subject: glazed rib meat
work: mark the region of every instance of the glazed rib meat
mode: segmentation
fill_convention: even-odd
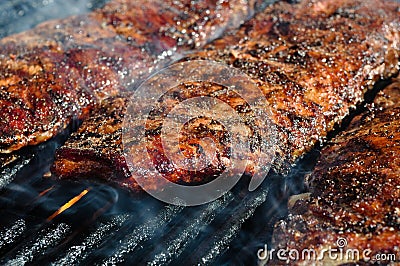
[[[133,88],[156,69],[177,58],[184,51],[200,47],[210,40],[219,36],[228,28],[236,27],[254,13],[255,9],[263,7],[264,3],[251,0],[247,1],[166,1],[162,0],[154,1],[144,0],[138,1],[114,0],[92,13],[44,23],[32,30],[4,38],[0,42],[0,111],[2,115],[0,122],[0,153],[9,153],[27,145],[34,145],[49,139],[67,126],[73,118],[84,119],[93,108],[105,98],[110,97]]]
[[[182,60],[203,59],[221,62],[248,75],[263,93],[272,112],[272,120],[278,131],[278,142],[275,147],[276,155],[272,167],[276,172],[284,174],[295,161],[318,142],[323,140],[327,133],[348,114],[350,110],[363,100],[364,93],[379,79],[385,79],[398,72],[399,46],[399,7],[397,3],[389,1],[313,1],[305,0],[295,4],[280,2],[271,6],[236,30],[213,42],[200,51],[192,53]],[[110,180],[131,188],[136,189],[134,178],[129,172],[121,148],[121,123],[124,111],[124,96],[118,99],[117,108],[107,103],[102,107],[97,116],[84,122],[82,128],[58,151],[52,172],[61,178],[98,177]],[[229,154],[224,150],[227,145],[223,143],[225,130],[217,128],[215,121],[205,120],[190,128],[186,134],[189,138],[183,138],[180,149],[189,152],[190,147],[199,147],[200,136],[216,136],[217,162],[204,171],[203,178],[219,174],[229,162]],[[245,99],[223,88],[205,83],[201,84],[182,84],[169,99],[172,105],[195,96],[213,96],[227,103],[245,118],[253,115],[247,111]],[[161,125],[156,122],[149,127],[157,129],[149,133],[148,149],[157,150]],[[196,182],[202,177],[184,174],[176,178],[177,171],[172,170],[167,174],[171,180],[186,182]],[[255,166],[250,164],[246,171],[251,175],[256,170]],[[251,118],[245,127],[253,135]],[[160,121],[165,117],[160,113],[154,120]],[[155,153],[152,158],[160,158],[163,152]],[[166,106],[165,111],[173,108]],[[162,160],[155,163],[162,165]]]
[[[308,183],[310,187],[310,197],[295,201],[287,219],[278,224],[274,234],[275,242],[274,249],[283,248],[296,249],[300,251],[306,249],[313,249],[320,254],[322,249],[337,248],[337,239],[344,238],[347,242],[346,246],[342,246],[345,250],[354,249],[360,252],[360,257],[346,257],[342,260],[331,261],[331,264],[357,263],[366,264],[380,263],[385,264],[394,263],[393,257],[380,262],[371,260],[378,254],[394,254],[399,261],[400,238],[400,99],[400,79],[380,93],[368,111],[354,118],[349,127],[321,151],[321,156],[313,172],[308,178]],[[309,265],[311,261],[301,260],[292,261],[293,265]],[[329,257],[325,256],[325,261],[318,261],[314,259],[315,263],[322,265],[329,263]],[[365,256],[361,252],[368,249],[370,253]],[[271,265],[277,264],[280,260],[274,260]]]

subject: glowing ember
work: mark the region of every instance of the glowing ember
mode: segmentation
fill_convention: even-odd
[[[53,186],[52,186],[49,188],[39,193],[39,197],[41,197],[47,194],[47,193],[55,188],[54,184]]]
[[[47,221],[51,221],[52,220],[57,216],[63,212],[68,209],[72,206],[77,202],[90,191],[91,188],[90,188],[83,190],[80,194],[73,198],[61,207],[55,212],[50,216],[47,219]]]

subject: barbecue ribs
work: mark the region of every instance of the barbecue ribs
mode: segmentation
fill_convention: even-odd
[[[273,169],[277,172],[284,174],[296,160],[315,145],[317,141],[322,141],[329,131],[347,115],[350,109],[363,101],[364,93],[379,79],[385,79],[398,72],[399,46],[399,5],[390,1],[334,1],[330,0],[316,1],[303,0],[295,4],[280,2],[271,6],[236,30],[213,42],[200,51],[189,54],[182,60],[201,59],[217,61],[248,74],[262,91],[272,111],[272,119],[278,130],[279,137]],[[112,181],[135,190],[135,181],[126,164],[121,145],[121,122],[125,110],[126,96],[103,104],[95,117],[85,121],[81,129],[62,147],[58,150],[52,172],[61,178],[95,177]],[[182,84],[171,104],[200,95],[211,96],[216,95],[244,116],[251,116],[246,110],[246,104],[243,99],[222,88],[209,89],[209,84]],[[225,149],[226,145],[222,143],[217,148],[217,154],[221,155],[213,167],[204,172],[204,179],[218,175],[226,164]],[[186,176],[176,177],[177,172],[172,171],[167,177],[177,182],[197,182],[200,177]],[[216,131],[213,123],[205,121],[201,124],[205,135],[223,135],[223,131]],[[156,130],[151,133],[150,147],[156,147],[161,132]],[[189,150],[190,143],[184,141],[180,144],[182,150]],[[246,170],[251,174],[255,166],[251,166]],[[161,113],[155,120],[162,121],[163,117]],[[199,127],[193,127],[192,131],[199,131]],[[193,138],[192,142],[198,143],[199,139]]]
[[[320,254],[322,249],[337,248],[337,239],[342,238],[347,239],[347,245],[343,247],[344,251],[351,249],[359,251],[360,257],[351,257],[330,261],[331,265],[350,263],[367,264],[379,263],[386,264],[395,261],[373,261],[374,256],[378,254],[395,254],[398,260],[400,245],[400,103],[400,80],[398,80],[379,94],[370,110],[354,118],[348,128],[334,139],[331,143],[322,150],[320,158],[313,172],[308,178],[311,195],[294,202],[287,219],[278,223],[274,235],[274,249],[284,248],[300,250],[313,249]],[[293,265],[309,265],[311,262],[301,258],[297,261],[292,261]],[[329,257],[325,256],[324,260],[313,260],[318,265],[325,265],[329,263]],[[372,252],[363,257],[362,252],[368,249]],[[270,265],[275,265],[280,262],[276,258]]]
[[[133,88],[156,69],[163,66],[176,59],[184,51],[200,47],[210,40],[219,36],[228,28],[235,28],[254,13],[255,9],[262,8],[264,2],[253,0],[243,1],[239,0],[229,1],[146,0],[138,1],[114,0],[107,4],[103,8],[89,14],[44,23],[29,31],[7,37],[0,41],[0,112],[2,116],[0,122],[0,153],[9,153],[28,145],[34,145],[49,139],[66,127],[75,118],[84,119],[102,100]]]

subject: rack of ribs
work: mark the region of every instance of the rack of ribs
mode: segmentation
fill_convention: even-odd
[[[379,79],[386,79],[398,72],[400,47],[398,4],[390,1],[335,1],[329,0],[315,1],[303,0],[297,3],[280,2],[270,6],[236,30],[231,31],[223,37],[212,42],[199,51],[188,54],[181,61],[188,61],[194,59],[202,59],[220,62],[246,73],[258,86],[263,93],[272,111],[272,120],[278,131],[278,143],[275,148],[276,156],[271,169],[284,175],[292,164],[318,142],[323,141],[329,131],[345,117],[351,109],[363,101],[364,93]],[[58,150],[52,172],[60,178],[102,178],[134,190],[138,187],[135,181],[135,173],[130,173],[122,150],[122,122],[129,96],[121,95],[103,102],[96,115],[85,121],[80,129]],[[188,150],[189,141],[198,143],[199,134],[215,136],[217,154],[221,155],[212,168],[203,170],[203,175],[194,176],[183,174],[178,177],[174,171],[166,176],[175,182],[191,183],[218,175],[223,169],[225,157],[224,130],[216,128],[212,121],[202,121],[198,127],[188,128],[185,134],[193,136],[180,144],[182,150]],[[181,84],[172,102],[181,101],[198,95],[210,96],[218,94],[218,98],[229,104],[243,116],[250,116],[246,111],[246,103],[237,95],[231,94],[223,88],[205,83],[191,83]],[[160,131],[156,130],[149,133],[149,145],[156,150]],[[254,169],[248,167],[246,172],[252,175]],[[160,115],[153,121],[161,121],[164,116]],[[156,152],[153,158],[160,157],[162,152]]]
[[[177,58],[187,50],[195,49],[216,38],[229,28],[236,28],[258,10],[263,8],[267,1],[248,0],[218,1],[159,0],[153,1],[147,0],[137,1],[113,0],[102,8],[86,15],[80,15],[61,20],[46,22],[29,31],[7,37],[0,41],[0,111],[2,115],[0,122],[0,153],[9,153],[28,145],[34,145],[47,140],[61,131],[74,119],[85,119],[103,99],[131,90],[156,69],[164,66]]]
[[[337,243],[345,250],[358,250],[359,256],[353,258],[344,256],[343,260],[330,261],[334,264],[357,263],[374,263],[371,259],[378,254],[398,254],[400,245],[400,103],[400,79],[395,82],[379,93],[369,110],[355,117],[347,129],[336,137],[321,152],[320,159],[311,175],[306,179],[310,189],[310,194],[306,194],[298,200],[291,203],[291,209],[288,218],[278,223],[275,229],[274,238],[274,248],[295,249],[300,251],[313,249],[316,253],[321,254],[322,249],[337,248]],[[301,258],[297,261],[291,263],[298,265],[309,265],[311,261]],[[314,263],[329,263],[329,258],[327,253],[324,260],[317,261],[314,257]],[[337,242],[340,238],[346,240],[345,245]],[[275,265],[280,262],[275,258],[270,265]],[[370,250],[366,257],[362,251]],[[388,260],[380,263],[389,263]]]

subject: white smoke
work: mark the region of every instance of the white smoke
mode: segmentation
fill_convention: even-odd
[[[32,28],[43,21],[54,19],[59,19],[74,15],[86,13],[94,9],[102,6],[103,4],[109,0],[2,0],[0,3],[0,38],[4,37],[11,34],[21,32]]]

